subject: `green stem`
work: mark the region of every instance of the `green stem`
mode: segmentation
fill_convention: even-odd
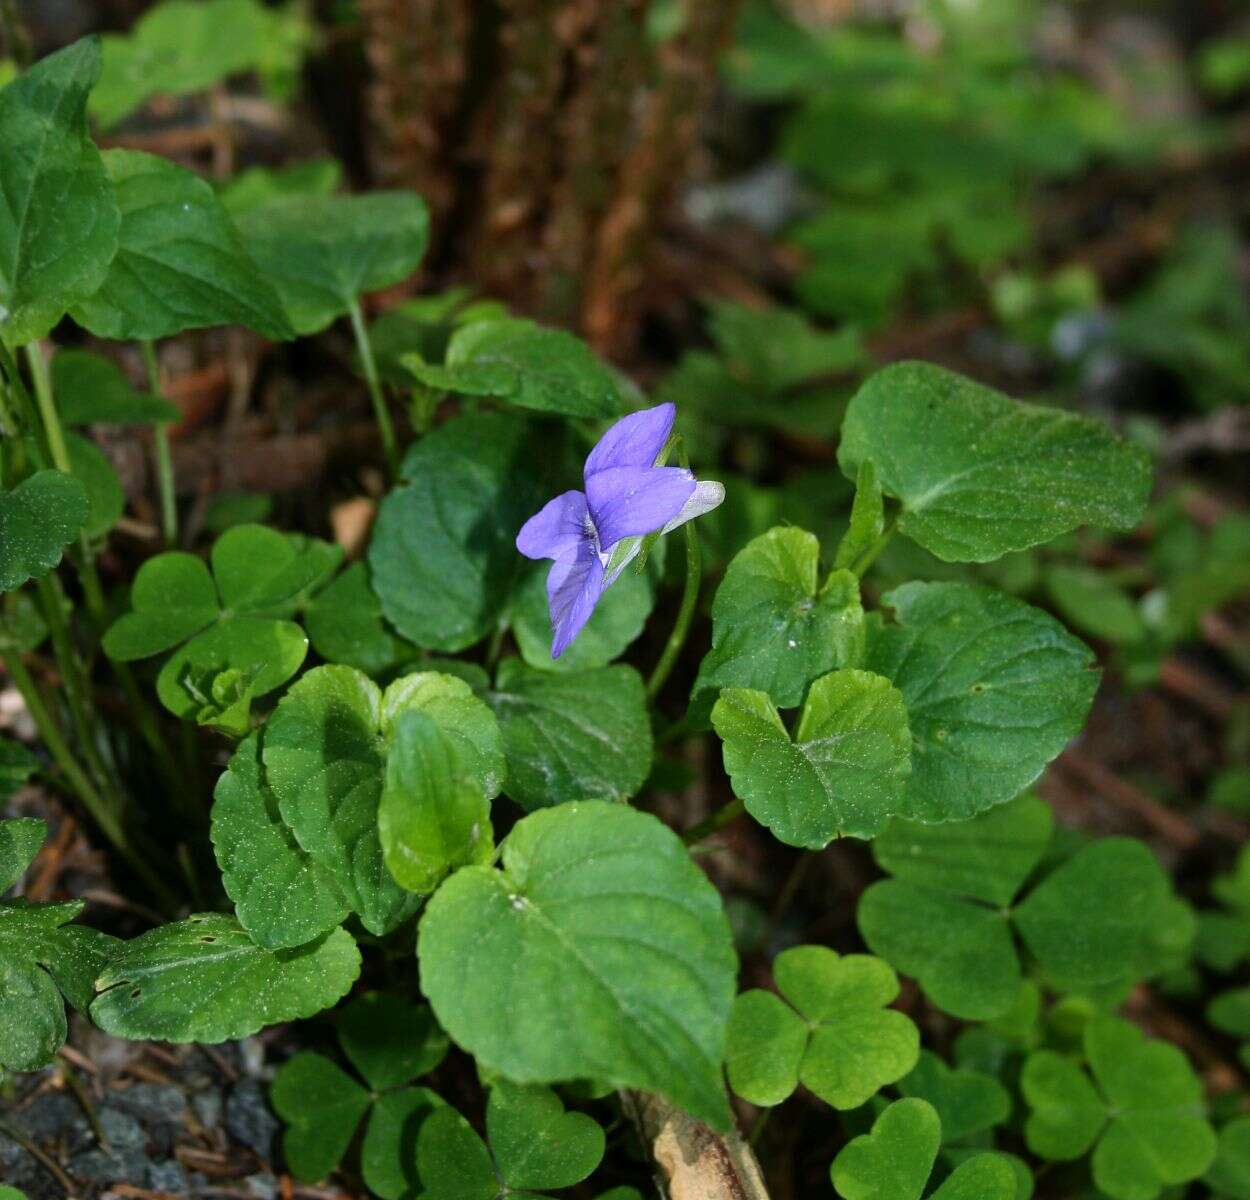
[[[896,515],[888,522],[875,542],[856,561],[852,567],[853,572],[858,578],[862,578],[891,540],[897,527],[898,519]]]
[[[10,56],[22,71],[29,66],[33,56],[31,39],[14,0],[0,0],[0,28],[3,32],[6,46]]]
[[[173,462],[168,433],[164,424],[157,424],[154,431],[154,443],[157,477],[164,541],[167,546],[175,546],[178,536],[178,523]],[[149,382],[149,389],[152,395],[158,398],[162,396],[159,368],[154,344],[149,340],[142,340],[140,345]]]
[[[688,845],[695,845],[738,819],[746,811],[743,800],[735,797],[702,822],[683,834],[683,841]]]
[[[353,301],[349,310],[352,327],[376,418],[391,479],[398,477],[399,467],[398,445],[393,421],[384,396],[363,314],[358,301]]]
[[[29,342],[25,347],[28,365],[33,383],[37,408],[53,466],[67,474],[72,473],[65,437],[53,399],[48,365],[37,342]]]
[[[684,528],[687,554],[685,583],[681,605],[673,629],[660,659],[653,670],[647,685],[647,697],[649,702],[654,702],[669,676],[682,650],[692,623],[697,603],[702,571],[701,551],[693,522],[687,522]]]

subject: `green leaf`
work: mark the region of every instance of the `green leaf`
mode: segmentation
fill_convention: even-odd
[[[72,475],[82,484],[87,498],[87,515],[82,532],[90,539],[104,538],[124,512],[126,499],[116,470],[110,461],[94,442],[71,431],[66,431],[64,437]]]
[[[367,568],[364,563],[354,563],[311,599],[304,613],[304,624],[314,648],[327,662],[353,667],[373,676],[379,675],[395,665],[401,654],[401,644],[383,623],[381,605],[369,584]]]
[[[446,881],[430,901],[421,920],[419,946],[423,989],[452,1040],[474,1056],[482,1067],[518,1082],[546,1083],[591,1078],[618,1086],[657,1091],[720,1129],[729,1126],[729,1110],[719,1077],[736,967],[729,926],[717,892],[691,860],[679,837],[653,817],[617,804],[586,801],[543,810],[521,819],[503,845],[503,868],[465,867]]]
[[[241,743],[215,788],[211,831],[214,850],[226,892],[234,903],[239,921],[257,943],[270,950],[301,946],[341,924],[351,910],[332,875],[299,847],[291,830],[282,821],[275,796],[265,782],[259,734],[252,735]]]
[[[871,1133],[854,1138],[840,1151],[831,1168],[833,1186],[844,1200],[919,1200],[937,1155],[941,1137],[940,1119],[932,1106],[920,1099],[902,1099],[888,1106],[874,1122]]]
[[[632,667],[619,665],[574,673],[557,673],[529,668],[518,659],[507,659],[499,668],[495,688],[486,697],[500,723],[508,762],[507,794],[528,811],[580,799],[627,800],[640,790],[650,773],[653,748],[643,680]]]
[[[1223,992],[1213,998],[1207,1008],[1207,1020],[1215,1028],[1236,1037],[1250,1038],[1250,986]]]
[[[385,862],[392,876],[406,891],[428,895],[455,866],[488,862],[495,848],[490,820],[490,804],[477,777],[452,742],[435,721],[419,710],[408,710],[394,722],[387,755],[386,778],[378,813],[378,829]]]
[[[135,576],[130,598],[133,611],[122,616],[106,632],[103,639],[104,652],[115,661],[126,662],[148,657],[169,649],[211,625],[219,616],[218,592],[203,560],[188,553],[174,551],[161,554],[144,562]]]
[[[411,1081],[434,1070],[446,1055],[449,1043],[427,1006],[411,1004],[390,993],[369,992],[356,997],[339,1015],[339,1038],[347,1057],[375,1091],[383,1091]]]
[[[1021,1200],[1019,1176],[1008,1156],[983,1152],[963,1161],[932,1195],[931,1200]],[[1027,1168],[1021,1164],[1021,1169],[1027,1172]]]
[[[886,678],[850,668],[827,674],[812,684],[792,742],[770,698],[761,692],[735,688],[724,689],[712,712],[713,725],[724,743],[724,762],[736,795],[743,800],[748,811],[783,843],[818,850],[840,835],[873,836],[901,806],[910,765],[911,742],[902,697]]]
[[[420,1126],[417,1139],[417,1165],[422,1187],[422,1200],[499,1200],[501,1185],[489,1150],[466,1119],[454,1109],[445,1106],[432,1113]]]
[[[1048,569],[1045,576],[1046,588],[1051,600],[1062,617],[1083,633],[1120,645],[1130,645],[1142,641],[1148,634],[1147,624],[1137,606],[1126,592],[1097,569],[1081,566],[1057,564]]]
[[[158,397],[135,391],[120,370],[110,359],[85,351],[61,348],[52,358],[50,367],[52,388],[60,418],[65,425],[81,425],[98,423],[121,424],[166,424],[178,421],[181,415],[179,408]]]
[[[414,193],[396,191],[349,196],[297,195],[282,197],[237,216],[245,247],[280,297],[292,326],[300,337],[319,332],[356,305],[361,295],[400,283],[417,269],[428,244],[428,214],[424,203]]]
[[[788,1098],[799,1082],[836,1109],[858,1108],[884,1086],[903,1077],[916,1063],[920,1036],[913,1022],[903,1014],[886,1008],[898,995],[898,981],[893,971],[882,961],[863,955],[840,956],[823,946],[800,946],[781,952],[773,965],[778,988],[793,1009],[765,991],[750,991],[738,996],[730,1019],[727,1048],[729,1082],[737,1094],[757,1105],[775,1105]]]
[[[314,539],[302,539],[256,524],[232,526],[215,541],[211,555],[213,572],[223,609],[229,613],[289,616],[300,593],[317,586],[334,572],[342,558],[342,548]]]
[[[12,591],[30,580],[43,577],[60,563],[64,547],[77,538],[88,518],[87,494],[80,481],[58,471],[44,470],[34,474],[9,491],[0,494],[0,591]]]
[[[884,531],[884,512],[882,492],[872,460],[866,459],[858,467],[855,493],[848,529],[839,543],[834,564],[836,569],[852,570],[860,560],[876,546]]]
[[[901,815],[937,822],[964,819],[1009,800],[1029,786],[1081,728],[1100,680],[1092,653],[1048,615],[1020,601],[976,585],[957,583],[908,583],[888,593],[884,600],[894,609],[899,623],[876,629],[870,639],[867,667],[891,680],[903,695],[913,742],[912,770]]]
[[[968,1069],[952,1069],[930,1050],[921,1051],[916,1067],[899,1082],[899,1091],[905,1096],[923,1099],[933,1106],[940,1119],[943,1142],[957,1141],[1004,1123],[1011,1113],[1011,1099],[1005,1088],[992,1076]]]
[[[369,552],[372,581],[386,617],[402,636],[420,646],[451,654],[468,648],[495,629],[523,560],[514,547],[518,529],[546,498],[535,464],[547,461],[551,448],[539,446],[537,433],[517,418],[502,414],[476,413],[453,419],[417,442],[405,457],[403,473],[409,482],[391,491],[380,507]]]
[[[40,761],[26,746],[8,737],[0,737],[0,803],[9,800],[18,789],[40,770]],[[20,822],[10,822],[0,825],[0,893],[11,884],[16,877],[7,880],[5,829],[10,825],[21,826],[25,824],[24,820]],[[42,830],[41,822],[31,822],[36,825]],[[43,836],[42,831],[38,836],[41,844]],[[15,831],[11,830],[9,836],[13,836]]]
[[[558,1095],[544,1087],[523,1087],[501,1082],[491,1088],[486,1120],[490,1149],[506,1187],[515,1191],[530,1189],[554,1190],[572,1187],[589,1177],[602,1160],[606,1143],[603,1130],[593,1118],[581,1113],[566,1113]]]
[[[859,665],[863,649],[863,615],[857,579],[847,571],[834,571],[818,590],[819,544],[815,535],[796,528],[777,527],[752,540],[731,562],[713,600],[713,643],[702,664],[691,694],[691,719],[704,724],[720,688],[747,688],[767,693],[779,708],[797,707],[813,679],[839,667]]]
[[[1223,1126],[1219,1132],[1217,1153],[1214,1161],[1203,1179],[1222,1200],[1250,1200],[1250,1116],[1242,1116],[1233,1119]]]
[[[1144,451],[1116,439],[1102,423],[1055,409],[1021,403],[947,370],[926,363],[897,363],[874,374],[850,402],[843,425],[839,464],[853,478],[861,461],[872,460],[884,492],[902,501],[898,529],[944,560],[983,562],[1048,541],[1085,523],[1115,529],[1130,529],[1141,520],[1151,487],[1151,463]]]
[[[277,198],[293,195],[333,195],[342,183],[343,170],[339,162],[331,158],[312,158],[277,168],[251,166],[218,185],[218,194],[227,211],[235,216],[261,207]]]
[[[265,1026],[311,1016],[335,1004],[351,987],[360,971],[360,954],[352,937],[342,928],[301,947],[272,951],[258,946],[234,918],[218,914],[202,914],[152,930],[126,943],[96,983],[99,993],[91,1007],[91,1018],[104,1032],[129,1039],[214,1043],[251,1036]]]
[[[46,335],[74,303],[97,290],[117,249],[120,214],[99,153],[89,135],[86,117],[86,99],[100,72],[100,48],[96,39],[84,39],[39,61],[0,91],[0,176],[4,181],[4,203],[0,205],[0,337],[11,349]]]
[[[269,1096],[274,1109],[287,1125],[283,1138],[283,1152],[290,1170],[298,1179],[312,1183],[322,1180],[339,1164],[371,1102],[370,1094],[337,1066],[319,1054],[305,1051],[297,1054],[285,1063],[275,1076]]]
[[[408,1200],[420,1186],[415,1152],[421,1127],[432,1114],[446,1106],[438,1095],[426,1088],[408,1087],[376,1097],[361,1146],[361,1172],[368,1189],[383,1200]]]
[[[104,152],[105,165],[116,192],[121,221],[117,253],[100,288],[73,308],[73,319],[97,336],[119,340],[165,338],[190,329],[240,324],[278,341],[294,336],[273,288],[246,253],[231,219],[207,181],[165,159],[138,151],[112,149]]]
[[[1093,1179],[1100,1191],[1117,1200],[1152,1200],[1168,1186],[1182,1184],[1203,1174],[1215,1158],[1217,1137],[1204,1116],[1203,1086],[1178,1047],[1159,1041],[1147,1041],[1138,1028],[1118,1018],[1098,1015],[1086,1023],[1083,1046],[1098,1090],[1088,1084],[1083,1072],[1052,1051],[1041,1051],[1026,1062],[1021,1085],[1031,1111],[1024,1130],[1030,1149],[1042,1156],[1064,1161],[1082,1156],[1097,1138],[1092,1159]]]
[[[584,342],[565,331],[547,328],[525,318],[506,317],[472,322],[457,329],[451,336],[442,366],[427,363],[418,355],[406,355],[402,363],[419,382],[437,390],[497,398],[522,408],[571,417],[606,419],[621,415],[621,396],[615,373],[598,359]]]
[[[348,902],[369,931],[380,936],[401,924],[415,911],[415,899],[403,891],[387,871],[377,825],[385,765],[382,731],[382,693],[367,677],[349,668],[329,666],[313,669],[291,687],[267,722],[262,750],[267,782],[278,800],[280,814],[305,852],[331,874]]]
[[[43,821],[29,818],[0,821],[0,893],[6,891],[16,883],[33,860],[46,839],[47,829]],[[6,739],[3,744],[7,748],[16,744]]]

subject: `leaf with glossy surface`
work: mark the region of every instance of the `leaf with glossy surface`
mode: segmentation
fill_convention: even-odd
[[[46,838],[47,828],[43,821],[30,818],[19,818],[0,821],[0,893],[6,891],[16,883],[33,860]],[[3,746],[15,745],[6,739]]]
[[[486,696],[502,730],[508,766],[507,794],[528,811],[580,799],[628,800],[642,788],[651,770],[653,744],[642,679],[632,667],[621,665],[574,673],[556,673],[529,668],[518,659],[508,659],[500,667],[494,689]]]
[[[121,340],[158,340],[187,330],[238,324],[278,341],[295,336],[275,292],[246,253],[236,228],[208,182],[167,159],[137,151],[112,149],[103,154],[122,217],[117,252],[99,289],[74,307],[73,318],[96,336]]]
[[[743,800],[748,811],[783,843],[818,850],[840,835],[873,836],[901,806],[910,765],[911,742],[901,695],[885,677],[849,668],[820,677],[811,687],[792,741],[769,697],[762,692],[733,688],[723,690],[712,711],[713,724],[723,743],[724,762],[736,795]]]
[[[142,1040],[214,1043],[251,1036],[265,1026],[311,1016],[332,1006],[348,992],[360,971],[360,954],[352,937],[342,928],[303,946],[273,952],[257,945],[234,918],[218,914],[201,914],[151,931],[125,943],[97,983],[98,994],[91,1007],[91,1018],[99,1028],[114,1036]]]
[[[486,1068],[519,1082],[548,1083],[586,1078],[659,1092],[720,1129],[729,1124],[729,1112],[720,1077],[726,1026],[733,997],[736,966],[729,926],[718,895],[674,833],[651,816],[611,803],[585,802],[544,809],[521,820],[504,843],[502,870],[471,866],[458,871],[433,895],[421,920],[419,946],[423,988],[448,1035]]]
[[[1020,601],[984,587],[960,583],[908,583],[887,594],[884,601],[894,609],[899,623],[875,630],[869,644],[867,667],[891,680],[903,695],[913,742],[912,769],[900,815],[936,822],[966,819],[1015,797],[1031,784],[1083,725],[1100,678],[1092,652],[1047,614]]]
[[[718,692],[725,687],[747,688],[767,693],[779,709],[798,706],[812,680],[838,667],[858,665],[863,649],[863,614],[857,579],[847,571],[834,571],[818,589],[819,543],[813,534],[791,527],[777,527],[754,539],[732,559],[713,601],[713,643],[702,664],[691,694],[691,719],[705,724]]]
[[[0,495],[0,591],[12,591],[32,579],[40,579],[59,564],[65,547],[79,536],[89,516],[87,493],[82,484],[72,476],[53,470],[41,470]]]
[[[5,180],[0,210],[0,336],[11,349],[46,335],[74,303],[97,290],[117,249],[120,219],[117,204],[99,152],[89,136],[86,115],[87,96],[100,74],[100,51],[97,39],[86,38],[41,60],[0,91],[0,179]]]
[[[1116,438],[1102,423],[1056,409],[1021,403],[945,369],[926,363],[897,363],[874,374],[850,402],[843,425],[839,464],[853,478],[861,461],[872,460],[884,492],[902,501],[898,529],[946,561],[991,561],[1008,552],[1041,544],[1085,524],[1127,530],[1140,522],[1151,487],[1152,469],[1147,453]]]

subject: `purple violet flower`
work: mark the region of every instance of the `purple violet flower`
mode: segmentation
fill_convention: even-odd
[[[667,403],[629,415],[612,425],[592,451],[584,464],[584,491],[570,490],[556,497],[525,523],[515,541],[519,551],[530,559],[554,559],[546,584],[554,636],[551,657],[558,658],[586,624],[603,592],[614,582],[640,549],[642,536],[658,531],[666,533],[718,505],[725,495],[722,484],[697,481],[689,470],[655,465],[669,437],[677,413],[674,404]]]

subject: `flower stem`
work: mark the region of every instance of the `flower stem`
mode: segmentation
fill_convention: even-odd
[[[744,801],[735,797],[702,822],[685,833],[682,838],[686,845],[695,845],[733,822],[745,812]]]
[[[359,302],[353,299],[349,312],[357,347],[374,411],[391,480],[398,476],[399,468],[398,446],[394,424],[382,388],[371,344]]]
[[[158,487],[162,520],[163,537],[167,547],[176,545],[178,535],[178,518],[172,457],[167,427],[159,422],[154,428],[154,444]],[[142,340],[140,344],[149,383],[149,389],[155,397],[161,397],[160,372],[154,345],[150,340]]]
[[[686,577],[681,605],[673,629],[660,659],[653,670],[647,684],[647,700],[653,703],[667,680],[680,654],[690,630],[698,599],[702,572],[701,551],[693,522],[688,522],[684,528],[686,547]]]
[[[858,578],[862,579],[872,565],[891,540],[897,527],[897,516],[889,521],[874,543],[856,560],[851,569]]]

